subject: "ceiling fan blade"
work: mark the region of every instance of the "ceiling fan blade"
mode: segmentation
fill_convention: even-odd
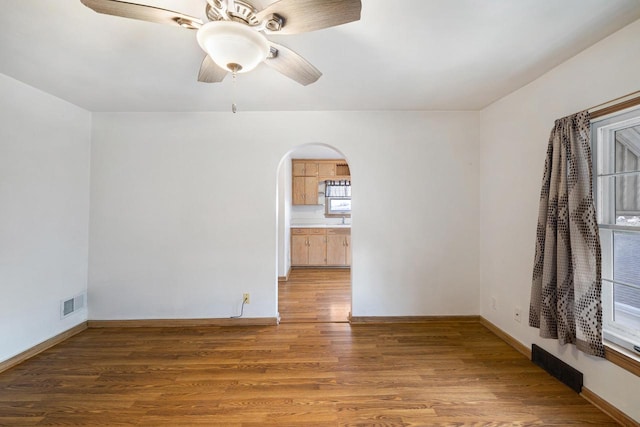
[[[207,55],[204,59],[201,65],[198,76],[198,81],[206,83],[215,83],[220,82],[224,79],[228,72],[220,67]]]
[[[267,58],[264,63],[279,72],[305,86],[313,83],[318,80],[322,73],[310,63],[302,57],[287,47],[271,42],[270,41],[271,48],[277,50],[277,54],[271,58]]]
[[[203,22],[197,18],[177,12],[145,5],[115,0],[80,0],[84,5],[99,13],[152,22],[179,26],[185,28],[192,29],[196,29],[203,25]]]
[[[257,19],[262,20],[274,14],[282,18],[284,22],[281,29],[277,31],[273,31],[273,34],[293,34],[313,31],[347,23],[359,20],[361,13],[361,0],[281,0],[271,4],[261,11],[257,13]]]

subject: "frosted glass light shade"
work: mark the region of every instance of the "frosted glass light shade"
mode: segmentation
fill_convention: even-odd
[[[241,68],[234,71],[241,72],[246,72],[253,69],[266,58],[269,51],[269,46],[265,37],[260,33],[252,29],[247,25],[232,21],[211,21],[201,27],[197,33],[197,40],[200,46],[219,67],[233,72],[238,64]]]

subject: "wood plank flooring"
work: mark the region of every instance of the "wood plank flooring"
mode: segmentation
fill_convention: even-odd
[[[292,269],[288,281],[279,283],[279,291],[278,308],[282,323],[317,322],[348,322],[351,306],[351,298],[350,269],[321,269],[306,268],[304,269]]]
[[[570,425],[615,426],[614,421],[517,352],[477,322],[434,321],[422,324],[354,324],[316,321],[322,317],[319,313],[315,321],[262,326],[167,328],[104,328],[87,330],[0,375],[0,426],[50,425],[115,426],[234,426],[551,426]],[[311,296],[297,299],[307,304]]]

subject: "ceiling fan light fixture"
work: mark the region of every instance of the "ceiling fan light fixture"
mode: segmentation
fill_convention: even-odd
[[[269,55],[269,44],[264,36],[247,25],[233,21],[211,21],[201,27],[197,33],[197,40],[200,46],[218,66],[231,72],[247,72],[253,69]]]

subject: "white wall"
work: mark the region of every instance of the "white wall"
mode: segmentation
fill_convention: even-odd
[[[274,113],[94,114],[93,127],[89,275],[90,319],[225,317],[239,313],[242,292],[251,292],[251,304],[244,308],[246,317],[275,317],[277,300],[276,191],[278,163],[291,149],[305,143],[325,143],[345,153],[357,182],[358,197],[353,209],[353,314],[357,316],[478,314],[478,174],[477,113],[407,113],[284,112]]]
[[[606,361],[584,355],[571,346],[559,347],[555,341],[538,338],[538,329],[528,327],[528,313],[539,197],[548,138],[555,119],[565,116],[640,89],[640,20],[578,55],[532,83],[488,107],[481,113],[480,188],[480,260],[481,312],[483,316],[528,346],[534,342],[557,355],[585,374],[585,386],[640,422],[640,408],[638,404],[639,378]],[[523,309],[522,324],[513,321],[513,311],[516,306]],[[491,297],[497,298],[496,311],[491,308]]]
[[[0,361],[8,359],[86,320],[86,309],[60,320],[60,302],[86,291],[87,281],[88,241],[90,113],[54,97],[0,74],[0,189],[0,341]]]

